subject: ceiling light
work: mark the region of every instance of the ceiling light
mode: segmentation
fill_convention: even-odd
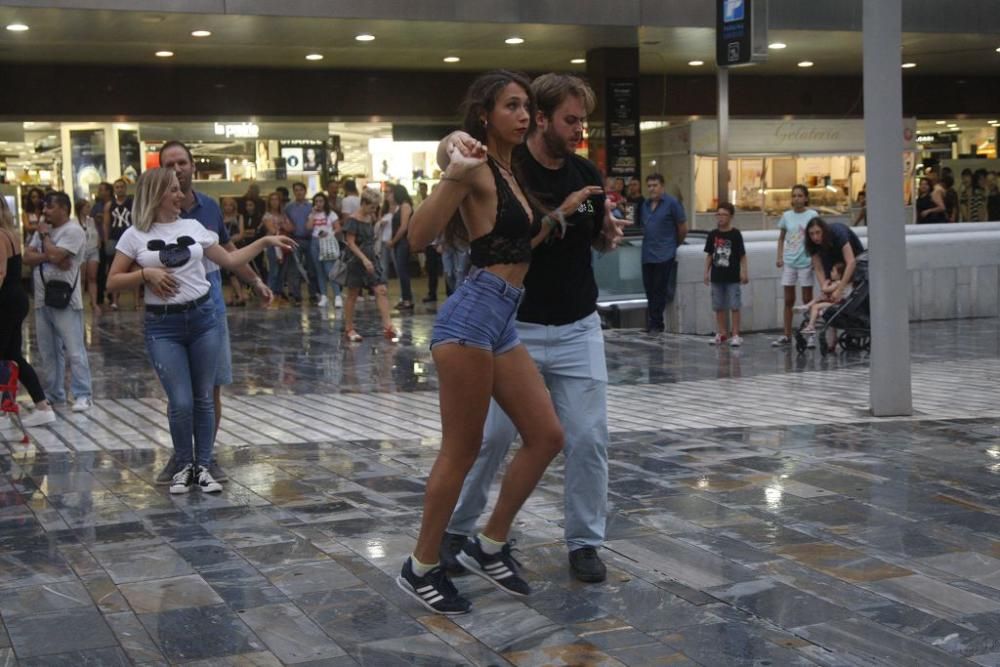
[[[575,59],[571,59],[570,63],[573,64],[585,64],[587,59],[583,58],[573,58]]]
[[[696,67],[704,65],[704,61],[700,60],[693,60],[688,62],[688,66]]]
[[[443,57],[443,62],[450,63],[456,63],[461,61],[460,57],[454,56],[448,56],[444,58]]]
[[[775,42],[768,45],[768,48],[774,50],[779,50],[784,49],[788,46],[784,43],[780,42]]]
[[[211,36],[211,32],[207,30],[196,30],[191,33],[192,36],[197,37],[206,37]]]
[[[813,67],[814,63],[811,61],[802,61],[798,63],[797,62],[797,66],[801,68],[806,68]]]
[[[1000,48],[999,46],[996,50],[996,52],[1000,53]]]
[[[312,61],[318,61],[323,59],[325,57],[321,54],[320,54],[312,53],[314,54],[309,54],[305,56],[306,59]]]
[[[525,39],[518,37],[510,37],[505,40],[505,43],[509,45],[518,45],[524,43]]]
[[[17,23],[7,24],[6,28],[8,31],[15,32],[24,32],[29,30],[29,26],[25,24]]]
[[[947,122],[943,120],[939,120],[941,121],[936,121],[936,124],[939,125],[945,125]]]
[[[904,69],[909,69],[914,68],[918,65],[917,64],[912,62],[906,62],[908,63],[904,63],[900,66]]]
[[[360,34],[355,37],[355,41],[365,42],[369,42],[375,40],[375,36],[370,34],[364,33],[365,34]]]
[[[988,120],[990,121],[986,121],[991,124],[995,124],[999,122],[1000,122],[1000,121],[996,120]]]
[[[156,57],[167,58],[174,56],[174,52],[167,50],[156,51],[155,54]]]

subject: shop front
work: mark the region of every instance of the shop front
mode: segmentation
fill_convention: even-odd
[[[864,120],[735,120],[730,122],[729,159],[729,199],[737,208],[734,225],[742,230],[771,229],[777,217],[790,207],[790,188],[799,182],[809,188],[811,207],[830,220],[849,221],[859,193],[865,188]],[[679,126],[652,129],[641,134],[645,174],[656,172],[664,174],[669,191],[679,192],[693,230],[707,230],[715,227],[715,212],[718,202],[718,127],[714,120],[695,120]],[[901,141],[901,175],[904,185],[904,205],[911,206],[916,152],[915,120],[906,120]]]

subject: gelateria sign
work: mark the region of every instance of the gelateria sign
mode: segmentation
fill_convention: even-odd
[[[226,123],[214,122],[214,133],[218,136],[223,136],[227,138],[254,139],[260,137],[260,127],[255,123],[250,122],[234,123]]]
[[[865,152],[864,123],[862,119],[817,120],[730,120],[728,151],[730,155],[742,154],[830,153],[834,154],[861,153]],[[697,154],[709,154],[718,152],[717,126],[715,120],[699,120],[692,123],[691,150]],[[900,145],[900,150],[914,150],[916,119],[904,119]]]

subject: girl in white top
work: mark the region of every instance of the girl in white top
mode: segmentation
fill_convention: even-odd
[[[328,285],[332,283],[336,307],[342,307],[341,286],[329,278],[335,260],[320,260],[321,239],[332,238],[340,233],[340,225],[338,215],[331,210],[327,196],[323,193],[318,193],[312,198],[313,208],[307,221],[307,229],[311,229],[312,239],[310,246],[311,259],[317,278],[320,296],[317,306],[321,308],[328,306],[327,289]]]
[[[119,239],[107,281],[107,290],[113,293],[142,286],[146,295],[145,338],[147,351],[168,398],[168,420],[176,459],[180,467],[170,486],[171,493],[186,493],[196,484],[204,492],[221,492],[221,486],[208,472],[214,442],[215,420],[213,393],[215,371],[221,344],[220,336],[221,324],[209,295],[210,286],[202,259],[206,257],[223,268],[232,270],[248,263],[267,246],[294,247],[294,242],[286,237],[268,236],[230,254],[218,244],[218,237],[196,220],[178,218],[184,197],[174,170],[158,168],[146,171],[138,178],[132,216],[133,224]]]
[[[86,241],[84,248],[84,258],[81,270],[84,289],[88,296],[93,316],[98,316],[102,313],[97,301],[97,277],[98,273],[100,236],[96,223],[90,214],[92,206],[90,201],[86,199],[80,199],[75,202],[75,208],[79,224],[84,228]]]

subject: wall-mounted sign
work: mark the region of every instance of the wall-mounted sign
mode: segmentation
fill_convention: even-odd
[[[217,121],[214,125],[214,133],[218,136],[223,136],[227,138],[255,139],[260,136],[260,129],[257,124],[248,122],[238,123],[219,123]]]
[[[121,177],[130,183],[135,183],[142,169],[140,155],[140,150],[138,134],[137,130],[128,130],[118,129],[118,135],[119,153]]]
[[[637,79],[608,79],[607,84],[606,122],[605,126],[606,138],[606,153],[607,175],[618,176],[629,179],[638,177],[640,158],[639,101],[639,88]]]
[[[717,11],[716,58],[718,67],[729,67],[745,65],[765,60],[767,53],[767,0],[716,0]]]
[[[73,196],[78,199],[88,197],[90,185],[96,185],[107,179],[105,139],[105,133],[103,129],[70,130],[69,134],[73,184]]]

